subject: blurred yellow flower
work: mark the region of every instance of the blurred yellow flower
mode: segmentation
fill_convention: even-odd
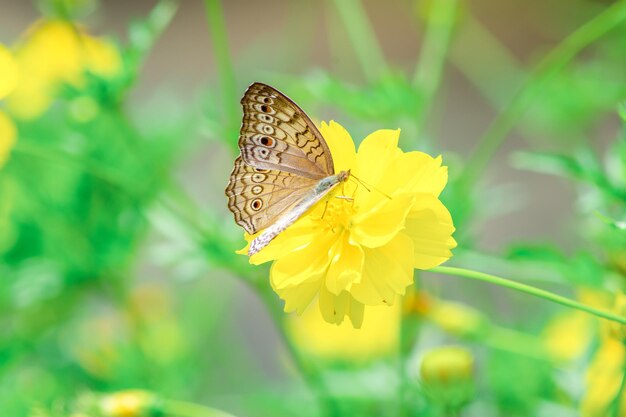
[[[626,364],[626,346],[620,337],[622,331],[621,326],[614,327],[612,322],[600,321],[600,341],[585,375],[586,391],[581,401],[580,408],[582,417],[606,417],[612,408],[615,398],[618,394],[623,377]],[[607,292],[586,290],[579,293],[581,300],[587,304],[604,309],[611,304],[610,298]],[[621,293],[615,296],[613,301],[615,313],[623,313],[624,299]],[[626,394],[619,399],[620,404],[618,417],[626,417]],[[592,338],[589,343],[594,343],[597,339]]]
[[[0,99],[2,99],[14,91],[18,83],[19,77],[18,65],[11,53],[4,45],[0,44]],[[17,130],[13,122],[4,112],[0,111],[0,168],[5,164],[11,150],[15,143],[17,135]]]
[[[580,405],[582,417],[606,417],[613,401],[618,392],[624,373],[624,365],[626,357],[626,353],[624,344],[612,338],[604,338],[593,359],[587,371],[585,379],[587,389]],[[626,396],[622,396],[619,416],[622,417],[626,416]]]
[[[426,316],[426,317],[446,331],[464,337],[472,337],[481,333],[488,325],[486,320],[482,314],[477,310],[463,304],[443,301],[436,301]]]
[[[397,353],[401,320],[401,307],[399,302],[393,306],[389,307],[384,306],[366,307],[368,318],[360,329],[356,329],[347,322],[337,325],[327,323],[322,316],[319,309],[309,309],[301,316],[292,315],[289,319],[288,326],[289,334],[299,350],[313,356],[328,360],[338,360],[346,362],[359,363]]]
[[[594,324],[593,319],[587,313],[575,311],[567,311],[551,319],[543,330],[543,335],[542,339],[547,351],[553,360],[558,361],[569,362],[581,357],[587,350],[594,333]]]
[[[19,78],[18,66],[12,54],[4,45],[0,44],[0,99],[2,99],[12,92],[16,88]]]
[[[152,394],[148,392],[139,390],[129,390],[114,393],[103,397],[100,403],[100,410],[103,415],[107,417],[138,417],[147,415],[149,410],[156,402],[156,397]]]
[[[282,233],[264,249],[250,258],[250,263],[259,264],[273,260],[270,277],[273,288],[285,302],[285,311],[302,313],[317,295],[322,317],[328,322],[339,324],[348,316],[355,327],[360,327],[363,320],[364,306],[393,305],[397,296],[402,295],[413,280],[413,268],[428,269],[438,265],[450,258],[456,243],[452,236],[454,228],[450,214],[438,197],[447,182],[447,167],[441,166],[441,157],[434,158],[422,152],[403,152],[398,146],[400,130],[378,130],[365,138],[356,153],[354,143],[346,130],[335,122],[321,124],[321,131],[332,153],[336,172],[348,170],[359,180],[350,180],[338,188],[333,195],[344,198],[328,198],[327,203],[317,204],[311,211]]]
[[[70,84],[77,87],[84,85],[86,71],[108,79],[117,74],[121,68],[121,59],[118,51],[113,44],[105,40],[88,35],[83,28],[61,20],[42,20],[35,23],[27,32],[15,50],[15,56],[20,68],[21,77],[14,92],[7,99],[8,108],[17,118],[32,119],[44,112],[50,105],[57,90],[63,84]]]

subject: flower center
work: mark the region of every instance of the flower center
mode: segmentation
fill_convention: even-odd
[[[325,203],[321,204],[321,209],[316,213],[319,217],[320,221],[320,226],[325,230],[335,234],[339,234],[345,230],[349,231],[352,223],[352,217],[358,212],[358,202],[354,200],[355,188],[346,184],[328,198]]]

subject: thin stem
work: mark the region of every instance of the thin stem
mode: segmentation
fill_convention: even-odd
[[[457,0],[443,0],[431,3],[431,9],[428,18],[428,25],[425,34],[422,50],[414,76],[413,83],[415,87],[419,88],[424,98],[424,107],[417,117],[416,124],[418,130],[422,129],[422,125],[428,114],[429,110],[432,106],[435,95],[439,87],[446,57],[454,24],[457,7]]]
[[[172,417],[234,417],[232,414],[216,409],[193,403],[180,401],[166,400],[160,406],[161,411],[166,415]]]
[[[508,105],[492,123],[472,154],[464,173],[463,181],[465,186],[473,185],[485,169],[488,163],[500,146],[505,140],[509,132],[522,115],[530,101],[539,90],[538,86],[561,69],[569,62],[584,48],[626,19],[626,1],[623,0],[611,6],[571,34],[548,54],[530,74],[526,81]]]
[[[338,406],[332,398],[327,388],[322,376],[316,368],[303,357],[288,335],[288,331],[286,327],[285,314],[276,298],[276,294],[272,291],[267,282],[257,282],[255,289],[258,295],[264,303],[273,321],[278,328],[278,332],[283,343],[297,368],[316,396],[320,407],[322,416],[331,417],[340,415]]]
[[[238,129],[239,121],[239,110],[232,99],[237,96],[234,70],[232,65],[224,16],[222,5],[220,0],[205,0],[205,5],[207,21],[211,37],[214,58],[217,64],[219,82],[221,97],[224,103],[225,113],[225,132],[228,136],[235,135]],[[235,148],[237,147],[236,141],[229,141]]]
[[[572,308],[609,320],[621,323],[626,325],[626,317],[621,317],[606,311],[594,308],[548,291],[536,288],[531,286],[493,275],[462,268],[441,266],[428,270],[431,272],[473,279],[497,285],[532,295]]]
[[[463,19],[447,57],[450,63],[456,67],[491,104],[495,108],[501,108],[511,101],[513,95],[518,89],[527,74],[515,57],[500,40],[489,31],[471,14],[467,14]],[[475,47],[480,44],[480,48]]]
[[[368,19],[364,8],[359,0],[334,0],[335,7],[342,22],[348,33],[348,36],[355,50],[356,55],[366,79],[371,82],[376,80],[380,75],[388,72],[387,64],[375,34]]]

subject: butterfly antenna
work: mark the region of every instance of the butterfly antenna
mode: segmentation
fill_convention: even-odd
[[[391,200],[393,198],[392,197],[380,190],[370,184],[369,184],[355,176],[354,174],[350,173],[350,176],[353,178],[360,184],[370,193],[372,189],[377,192],[381,194]]]

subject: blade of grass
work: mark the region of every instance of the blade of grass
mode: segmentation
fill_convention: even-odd
[[[223,8],[220,0],[205,0],[205,5],[207,21],[210,34],[214,58],[217,66],[220,92],[220,96],[223,102],[225,123],[225,133],[227,137],[236,137],[239,129],[239,109],[235,97],[238,97],[236,89],[235,76],[230,53]],[[238,147],[236,140],[228,140],[227,143],[236,151]]]
[[[350,40],[355,50],[356,55],[366,79],[371,82],[376,80],[383,74],[388,73],[388,67],[377,38],[364,10],[363,6],[359,0],[334,0],[334,5],[343,24],[347,31]]]
[[[465,187],[471,187],[484,171],[488,163],[505,140],[508,134],[522,115],[528,104],[538,90],[538,85],[559,71],[568,63],[584,48],[626,20],[626,1],[621,1],[614,4],[576,30],[550,52],[545,57],[532,71],[520,89],[506,107],[492,123],[476,147],[469,160],[464,173],[462,181]]]
[[[456,14],[457,8],[457,0],[442,0],[432,2],[427,21],[427,26],[422,48],[413,79],[413,85],[422,92],[424,105],[416,119],[416,125],[419,133],[432,105],[436,94],[439,88]]]
[[[457,35],[448,55],[449,60],[495,108],[503,108],[512,98],[512,92],[517,90],[527,75],[516,58],[499,40],[476,19],[471,15],[466,15],[459,26]],[[480,44],[480,48],[475,47]]]

